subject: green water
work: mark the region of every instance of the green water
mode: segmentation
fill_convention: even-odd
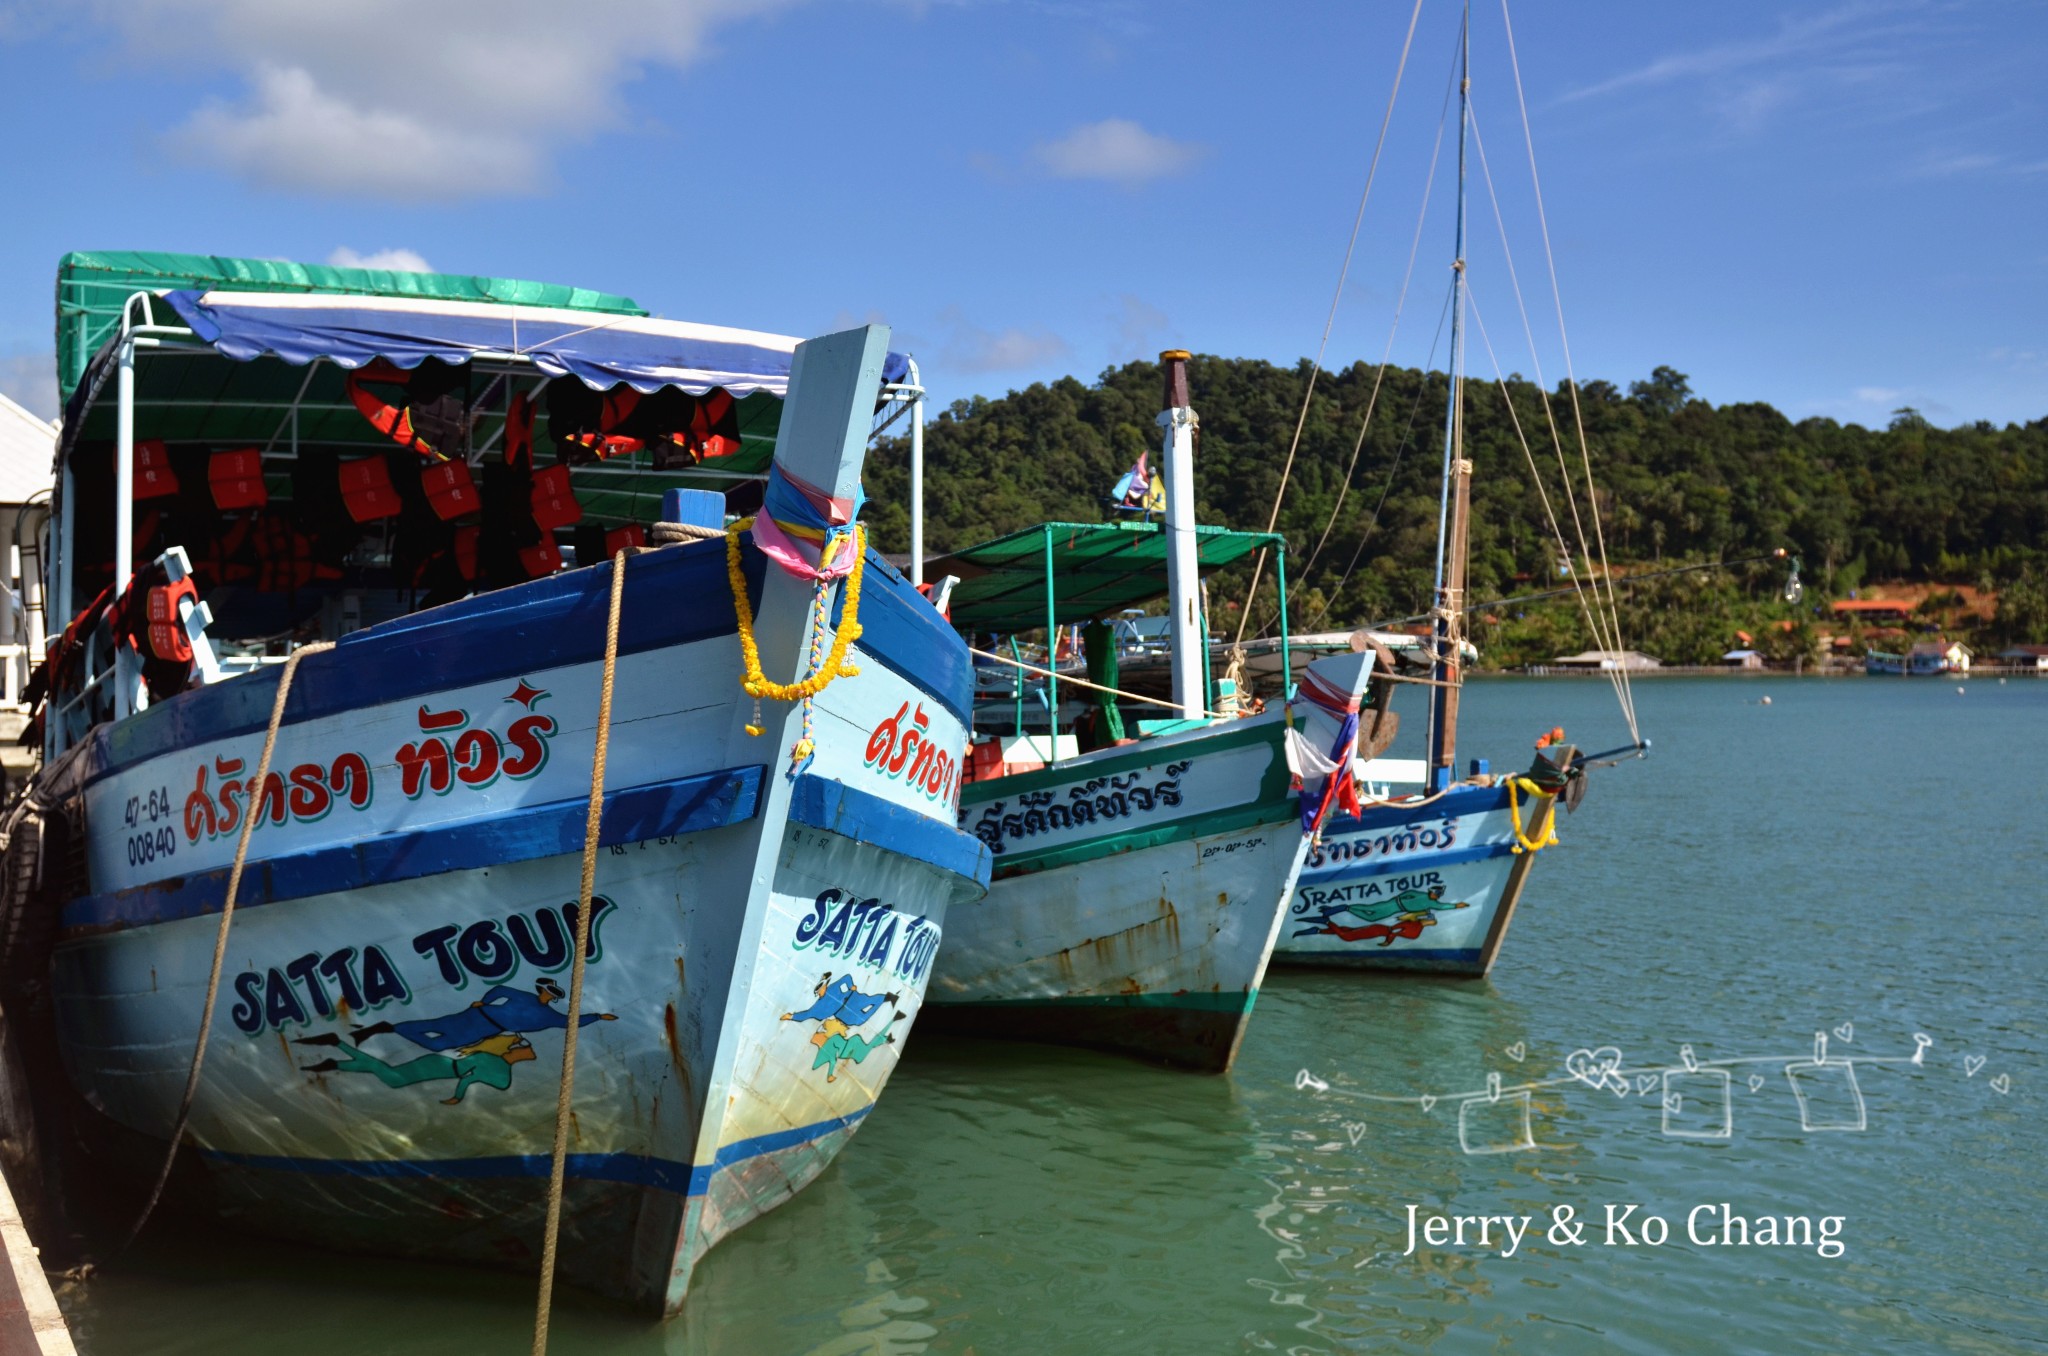
[[[2015,1351],[2048,1348],[2048,1154],[2043,911],[2048,902],[2048,681],[1830,680],[1661,679],[1636,685],[1653,759],[1597,774],[1585,805],[1542,858],[1496,974],[1484,983],[1277,973],[1262,996],[1235,1073],[1210,1080],[1083,1053],[918,1039],[850,1150],[800,1198],[718,1246],[699,1270],[685,1316],[656,1326],[565,1294],[552,1349],[559,1353],[1031,1353],[1417,1350],[1551,1352]],[[86,1356],[311,1349],[390,1354],[527,1350],[532,1287],[521,1279],[167,1232],[130,1263],[59,1292]],[[1573,1049],[1615,1045],[1633,1068],[1677,1066],[1684,1043],[1702,1060],[1774,1057],[1736,1069],[1727,1141],[1667,1138],[1657,1097],[1572,1085],[1535,1094],[1531,1150],[1474,1156],[1461,1150],[1458,1104],[1369,1103],[1347,1094],[1443,1095],[1560,1076]],[[1476,683],[1466,697],[1466,750],[1518,763],[1534,734],[1560,723],[1584,745],[1622,742],[1605,683],[1519,680]],[[1783,1064],[1811,1056],[1814,1031],[1850,1025],[1829,1056],[1911,1056],[1916,1031],[1934,1038],[1922,1065],[1858,1063],[1864,1131],[1806,1131]],[[1695,1245],[1684,1236],[1688,1210],[1728,1202],[1740,1216],[1841,1216],[1845,1251]],[[1408,1205],[1428,1213],[1538,1216],[1514,1257],[1468,1245],[1405,1254]],[[1598,1224],[1609,1202],[1663,1215],[1673,1230],[1663,1247],[1603,1245]],[[1479,1144],[1520,1133],[1512,1097],[1469,1112]],[[1579,1247],[1543,1238],[1560,1205],[1596,1222]],[[1332,1090],[1296,1089],[1305,1066]]]

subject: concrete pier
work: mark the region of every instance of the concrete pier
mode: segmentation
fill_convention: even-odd
[[[0,1175],[0,1252],[4,1252],[7,1267],[0,1269],[0,1356],[76,1356],[76,1351],[46,1278],[36,1250],[24,1225],[4,1177]]]

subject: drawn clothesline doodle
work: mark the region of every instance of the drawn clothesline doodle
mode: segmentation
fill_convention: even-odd
[[[1533,1093],[1580,1084],[1612,1093],[1618,1099],[1654,1096],[1660,1107],[1662,1134],[1680,1140],[1727,1141],[1733,1137],[1736,1076],[1746,1072],[1744,1083],[1752,1094],[1761,1091],[1769,1079],[1761,1072],[1747,1072],[1745,1066],[1779,1065],[1800,1110],[1802,1129],[1810,1133],[1865,1131],[1870,1123],[1855,1065],[1903,1065],[1923,1069],[1934,1038],[1915,1031],[1911,1055],[1829,1054],[1830,1035],[1844,1046],[1854,1042],[1854,1023],[1846,1021],[1830,1030],[1815,1031],[1811,1054],[1743,1055],[1702,1060],[1691,1043],[1680,1046],[1678,1065],[1631,1066],[1617,1046],[1580,1047],[1565,1057],[1565,1074],[1504,1085],[1500,1071],[1488,1072],[1485,1089],[1392,1095],[1335,1087],[1305,1067],[1295,1077],[1296,1090],[1378,1105],[1413,1105],[1428,1115],[1439,1101],[1457,1102],[1460,1146],[1467,1155],[1503,1154],[1547,1147],[1536,1140],[1531,1116]],[[1960,1061],[1965,1079],[1973,1079],[1988,1063],[1983,1055],[1967,1054]],[[2011,1073],[2000,1071],[1987,1083],[1999,1097],[2011,1094]],[[1369,1130],[1366,1121],[1344,1122],[1353,1148]],[[1518,1063],[1528,1055],[1525,1041],[1518,1041],[1501,1052]]]

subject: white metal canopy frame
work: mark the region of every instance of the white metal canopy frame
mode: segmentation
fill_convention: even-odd
[[[234,352],[205,337],[190,323],[172,323],[158,315],[166,294],[139,290],[125,301],[118,330],[95,359],[69,404],[56,450],[55,533],[43,565],[60,620],[68,623],[79,608],[73,545],[78,499],[72,456],[111,379],[114,385],[114,598],[125,593],[134,577],[136,410],[207,410],[217,405],[277,414],[259,449],[266,465],[297,460],[303,417],[310,413],[361,424],[361,414],[352,403],[308,399],[316,376],[329,366],[344,370],[360,366],[317,353]],[[555,327],[536,330],[558,340],[631,327],[635,334],[739,335],[761,347],[793,352],[799,340],[751,331],[725,331],[638,316],[615,316],[506,305],[350,296],[327,298],[339,308],[434,315],[486,315],[516,328],[520,312],[542,317]],[[137,359],[145,355],[155,359],[215,358],[237,363],[300,361],[306,372],[288,401],[137,396]],[[524,380],[529,398],[567,371],[543,349],[473,347],[450,357],[491,380],[476,400],[469,463],[481,464],[503,437],[512,384]],[[911,464],[912,581],[922,583],[922,463],[925,395],[914,360],[900,356],[901,380],[886,380],[879,390],[870,443],[908,415]],[[702,466],[651,472],[646,466],[600,462],[575,468],[581,485],[633,497],[659,499],[663,488],[641,488],[648,482],[765,481],[767,472],[738,472]],[[118,649],[113,671],[115,719],[124,718],[143,705],[139,660]],[[321,447],[389,451],[395,444],[381,436],[339,437],[324,429],[312,442]],[[785,395],[787,371],[778,374],[744,374],[736,383],[750,394]],[[227,297],[235,307],[283,303],[300,310],[314,297],[238,292]],[[723,383],[700,376],[695,381],[672,369],[651,386],[674,385],[698,394]],[[63,719],[45,721],[44,757],[51,760],[66,747]],[[52,692],[53,717],[79,706],[107,674],[101,674],[65,700]],[[44,651],[52,654],[65,628],[53,627]],[[565,335],[563,317],[577,322]]]

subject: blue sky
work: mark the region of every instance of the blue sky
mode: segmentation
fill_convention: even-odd
[[[368,0],[342,6],[251,0],[106,0],[56,8],[0,3],[0,90],[10,128],[10,208],[0,220],[0,389],[48,410],[53,265],[67,248],[148,248],[335,261],[392,254],[442,270],[523,276],[623,291],[660,315],[806,334],[873,317],[892,323],[941,402],[1105,367],[1170,345],[1291,362],[1316,351],[1409,20],[1410,0],[1165,6],[1106,0],[784,0],[504,0],[437,27],[423,16],[466,8]],[[1669,363],[1713,401],[1766,400],[1789,413],[1881,424],[1904,403],[1942,424],[2048,416],[2048,114],[2042,93],[2048,7],[2029,1],[1677,5],[1585,0],[1511,9],[1576,373],[1625,383]],[[1502,370],[1564,375],[1498,0],[1476,0],[1473,103],[1537,346],[1527,343],[1475,156],[1473,290]],[[1456,9],[1427,0],[1329,346],[1330,364],[1377,359],[1387,344],[1452,65]],[[1412,365],[1427,357],[1448,274],[1447,148],[1393,356]],[[1471,369],[1493,370],[1475,337]]]

